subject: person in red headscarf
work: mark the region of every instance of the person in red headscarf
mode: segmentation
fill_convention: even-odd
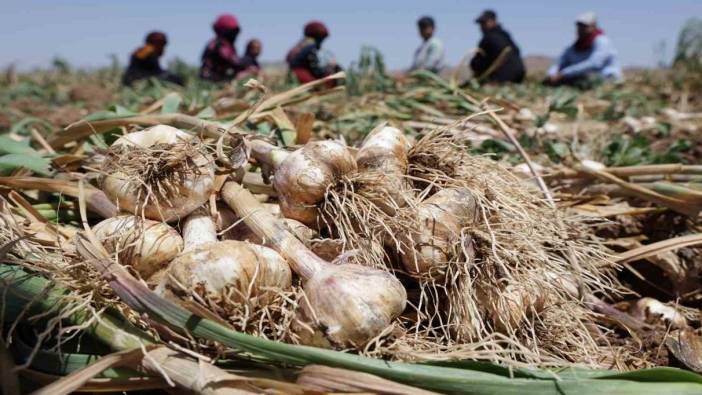
[[[181,77],[161,68],[159,61],[165,50],[167,43],[167,38],[164,32],[156,31],[152,31],[146,36],[144,45],[133,52],[130,58],[129,65],[122,78],[122,83],[127,86],[138,80],[150,78],[156,78],[183,85],[183,81]]]
[[[304,38],[288,52],[286,59],[290,70],[295,76],[300,83],[307,83],[327,76],[342,69],[332,60],[326,64],[322,64],[320,60],[319,53],[323,41],[329,36],[329,32],[326,26],[322,23],[318,21],[313,21],[306,24],[304,28]]]
[[[217,36],[208,42],[201,58],[202,62],[200,70],[200,77],[207,80],[214,81],[227,81],[233,79],[240,72],[244,69],[238,56],[234,44],[236,39],[240,31],[239,23],[235,16],[230,14],[224,14],[219,16],[213,24],[213,30]]]

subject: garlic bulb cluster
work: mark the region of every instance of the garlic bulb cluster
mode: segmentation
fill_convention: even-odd
[[[399,280],[391,273],[355,264],[332,264],[323,260],[310,251],[281,221],[262,209],[260,204],[248,190],[233,182],[227,182],[222,189],[222,198],[246,223],[249,228],[266,241],[269,246],[279,252],[288,262],[293,270],[303,279],[306,298],[299,313],[300,325],[295,329],[303,343],[312,345],[346,347],[351,346],[360,347],[386,330],[405,308],[407,297],[405,289]]]
[[[140,131],[127,134],[115,141],[108,152],[109,159],[103,167],[102,188],[106,195],[124,211],[151,219],[169,222],[182,218],[205,203],[214,190],[214,163],[212,158],[203,147],[198,138],[180,130],[166,125],[159,125]]]

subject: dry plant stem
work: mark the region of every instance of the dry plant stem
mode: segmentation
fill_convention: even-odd
[[[637,176],[654,175],[671,175],[675,174],[690,175],[702,175],[702,166],[698,165],[666,164],[660,165],[648,165],[617,167],[611,167],[602,169],[602,171],[621,178],[625,178]],[[590,177],[591,175],[586,172],[570,169],[565,169],[548,176],[549,177],[569,178]]]
[[[0,185],[15,189],[26,190],[37,190],[58,193],[73,197],[79,197],[79,189],[77,183],[65,180],[50,179],[35,177],[0,177]],[[116,216],[118,212],[117,208],[107,197],[102,191],[90,186],[86,186],[84,197],[89,210],[98,214],[104,218],[110,218]]]
[[[149,352],[143,360],[142,364],[146,371],[155,375],[162,375],[163,373],[179,387],[203,395],[246,395],[258,393],[227,386],[242,381],[240,377],[231,374],[209,363],[200,363],[186,358],[181,354],[165,347],[160,347]]]
[[[189,131],[196,134],[201,134],[207,137],[218,138],[224,133],[224,126],[218,123],[204,120],[191,116],[180,114],[160,114],[158,115],[146,115],[129,117],[125,118],[94,121],[80,121],[68,126],[64,130],[54,133],[48,137],[47,141],[54,148],[59,148],[71,142],[79,140],[88,137],[93,134],[102,134],[120,126],[136,125],[148,127],[164,124]]]
[[[257,112],[261,112],[275,107],[281,105],[299,94],[303,93],[317,86],[325,84],[328,81],[345,78],[345,72],[339,72],[317,80],[313,81],[296,87],[283,93],[278,94],[266,99],[258,105],[254,112],[246,111],[240,114],[231,124],[236,126]]]
[[[96,376],[106,369],[121,366],[136,365],[141,358],[144,352],[140,349],[132,349],[111,354],[101,358],[101,359],[50,384],[32,393],[31,395],[60,395],[69,394],[80,389],[84,383]]]
[[[539,174],[530,158],[519,142],[504,121],[500,118],[490,109],[485,106],[487,113],[498,125],[500,129],[514,146],[515,146],[527,165],[531,173],[534,177],[539,187],[542,191],[546,200],[551,207],[555,207],[555,203],[552,196],[541,175]]]
[[[164,389],[171,387],[163,379],[155,377],[131,377],[126,379],[108,378],[95,378],[87,381],[78,389],[82,393],[129,393],[137,391],[143,391]],[[58,376],[45,373],[30,369],[24,369],[19,373],[24,378],[40,385],[48,385],[59,380],[66,376]],[[172,395],[180,395],[175,393]]]
[[[308,389],[328,393],[367,393],[393,395],[431,395],[437,393],[394,382],[371,374],[336,368],[320,365],[307,365],[298,376],[297,383],[303,385]]]
[[[630,250],[623,253],[614,258],[614,261],[618,263],[625,263],[650,257],[669,251],[694,245],[702,244],[702,234],[693,234],[673,238],[661,241]]]
[[[694,217],[700,212],[699,207],[695,207],[684,201],[668,197],[664,195],[657,193],[635,184],[627,182],[611,174],[601,171],[584,168],[583,166],[582,171],[602,180],[613,183],[636,196],[668,208],[688,216]]]

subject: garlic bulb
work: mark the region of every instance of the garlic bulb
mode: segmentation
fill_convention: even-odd
[[[419,204],[415,211],[418,218],[419,229],[408,231],[403,241],[404,246],[400,256],[404,268],[411,274],[422,277],[427,276],[441,279],[445,274],[446,267],[456,249],[456,244],[461,238],[461,230],[477,217],[477,204],[474,197],[468,191],[456,189],[443,189]]]
[[[102,187],[105,194],[123,210],[138,215],[143,214],[146,218],[170,222],[182,218],[207,201],[214,189],[214,165],[212,157],[207,153],[199,139],[178,129],[163,124],[122,136],[110,147],[103,168]]]
[[[516,279],[502,289],[489,285],[479,287],[476,295],[482,308],[491,320],[496,331],[507,333],[516,329],[520,326],[525,319],[542,311],[547,304],[547,298],[548,292],[543,289],[536,289],[525,286]]]
[[[93,231],[108,252],[118,254],[119,263],[132,266],[140,275],[145,280],[163,267],[183,250],[183,240],[176,230],[164,223],[127,215],[105,219],[93,227]]]
[[[642,321],[655,324],[661,322],[672,329],[681,329],[689,327],[686,317],[674,307],[670,306],[650,297],[645,297],[640,299],[630,307],[629,312],[628,313]]]
[[[278,194],[282,214],[286,217],[297,220],[308,226],[315,227],[318,215],[317,204],[322,201],[329,186],[334,184],[339,178],[346,174],[356,170],[356,162],[346,146],[334,141],[319,141],[308,143],[291,154],[260,141],[252,141],[252,154],[258,162],[266,163],[275,167],[275,175],[273,184]]]
[[[377,179],[370,185],[364,188],[370,192],[369,197],[374,197],[373,202],[379,206],[386,213],[393,214],[396,208],[405,206],[405,194],[409,190],[409,185],[405,177],[408,167],[408,150],[410,146],[403,132],[396,128],[386,126],[374,129],[364,141],[356,156],[356,160],[360,172],[367,171],[377,171]]]
[[[308,323],[313,323],[314,331],[302,326],[295,328],[303,344],[329,348],[335,346],[343,347],[350,346],[361,347],[371,339],[379,334],[404,310],[406,302],[406,291],[400,282],[390,273],[354,264],[331,265],[327,264],[306,281],[304,287],[306,299],[301,302],[302,308],[300,319]]]
[[[262,209],[260,204],[249,191],[234,182],[227,182],[222,189],[222,198],[246,223],[251,229],[288,260],[293,270],[303,278],[307,303],[303,302],[298,319],[302,323],[295,328],[302,342],[306,344],[326,346],[345,347],[351,346],[360,347],[386,330],[405,308],[407,296],[404,288],[398,279],[390,273],[364,266],[349,264],[334,265],[321,259],[309,250],[284,224]]]
[[[292,275],[288,264],[280,255],[271,249],[246,242],[231,240],[217,241],[214,221],[202,209],[191,214],[185,221],[183,228],[185,243],[184,253],[175,258],[169,267],[169,285],[174,289],[202,289],[207,294],[216,298],[228,288],[237,291],[231,295],[234,301],[242,302],[251,298],[257,298],[259,303],[266,304],[275,296],[271,291],[287,290],[291,287]]]

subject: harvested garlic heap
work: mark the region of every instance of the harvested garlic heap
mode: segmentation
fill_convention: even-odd
[[[615,286],[611,277],[612,269],[600,247],[587,241],[586,225],[576,222],[568,222],[506,170],[489,159],[471,157],[452,134],[444,130],[431,132],[412,147],[398,129],[382,125],[371,132],[355,154],[341,144],[330,141],[309,143],[291,153],[259,141],[252,142],[252,156],[258,164],[273,170],[273,185],[280,199],[282,213],[344,242],[346,251],[359,249],[352,262],[398,275],[410,290],[412,310],[402,318],[405,329],[418,335],[418,342],[405,345],[434,343],[438,350],[481,342],[492,345],[499,337],[510,340],[496,346],[505,357],[521,361],[530,358],[523,350],[551,357],[555,360],[606,360],[596,339],[600,335],[590,331],[595,322],[587,307],[578,297],[579,282],[590,292],[605,292]],[[581,279],[573,276],[572,259],[587,267]],[[544,341],[551,333],[571,333],[568,341]],[[567,244],[562,241],[566,233],[569,240]],[[363,247],[370,244],[371,254]]]
[[[196,295],[195,301],[250,304],[261,307],[278,302],[277,295],[290,290],[293,285],[292,268],[303,284],[304,295],[295,314],[294,339],[305,344],[329,347],[362,347],[369,341],[385,332],[405,308],[406,293],[400,281],[390,273],[352,264],[331,264],[317,256],[300,241],[314,237],[316,232],[294,219],[277,219],[245,190],[235,190],[235,185],[226,184],[223,198],[234,212],[220,206],[217,218],[212,218],[205,205],[213,191],[214,161],[194,138],[174,128],[159,126],[126,135],[118,140],[108,154],[108,166],[103,167],[102,184],[106,192],[123,211],[137,213],[145,216],[125,216],[107,220],[95,227],[96,233],[108,250],[146,279],[159,284],[158,290],[166,297]],[[344,146],[330,142],[317,142],[307,148],[311,156],[290,154],[290,160],[308,168],[309,158],[336,153],[347,160],[340,167],[320,159],[319,164],[328,166],[334,174],[355,169],[355,162]],[[317,215],[305,205],[323,197],[324,190],[312,190],[303,201],[281,197],[281,211],[310,223]],[[299,191],[309,192],[315,178],[325,179],[323,172],[314,171],[288,184],[296,186]],[[140,170],[135,159],[150,151],[157,151],[158,160],[148,160]],[[164,222],[180,220],[181,237],[176,230]],[[240,217],[249,228],[232,231]],[[224,237],[218,242],[217,227]],[[266,241],[273,249],[257,244]],[[278,176],[277,183],[284,183],[284,179]],[[148,180],[152,189],[143,185]],[[158,218],[162,223],[147,218]]]
[[[518,240],[510,246],[509,221],[522,220],[539,231],[557,230],[534,223],[529,210],[539,213],[541,222],[550,211],[540,209],[531,192],[510,183],[507,175],[484,164],[489,160],[466,161],[456,143],[445,153],[446,136],[431,134],[412,146],[399,129],[382,125],[371,132],[356,152],[336,141],[313,141],[291,152],[259,140],[249,141],[252,162],[271,171],[278,204],[261,203],[246,189],[233,181],[225,182],[214,210],[209,206],[214,189],[214,161],[200,140],[174,128],[159,126],[124,136],[109,153],[102,180],[106,192],[124,213],[137,214],[126,227],[143,233],[110,242],[115,226],[104,225],[99,235],[122,262],[128,263],[146,280],[150,275],[164,296],[184,298],[204,305],[230,322],[244,311],[217,307],[224,304],[286,310],[285,334],[274,338],[322,347],[363,349],[374,339],[391,334],[411,349],[413,339],[438,350],[490,339],[497,332],[510,339],[506,358],[522,359],[510,346],[539,349],[540,344],[523,344],[528,332],[545,329],[536,316],[547,314],[553,329],[579,331],[576,322],[589,320],[576,298],[577,282],[568,275],[569,263],[541,241]],[[171,238],[169,250],[154,258],[155,250],[146,241],[167,237],[145,233],[156,229]],[[327,253],[314,249],[312,240],[337,242],[344,248]],[[567,348],[544,351],[553,358],[575,359],[574,352]],[[565,304],[574,309],[573,317],[562,319],[552,314]],[[153,150],[153,158],[138,166],[135,159]],[[492,177],[497,177],[494,196],[486,191]],[[586,286],[602,280],[595,269]],[[577,243],[577,254],[588,255],[588,247]],[[498,232],[493,245],[488,234],[492,225]],[[181,235],[164,222],[178,222]],[[531,208],[522,213],[515,209],[520,203]],[[270,318],[261,325],[281,326]],[[360,249],[369,244],[372,254]],[[281,300],[293,301],[283,306]]]

